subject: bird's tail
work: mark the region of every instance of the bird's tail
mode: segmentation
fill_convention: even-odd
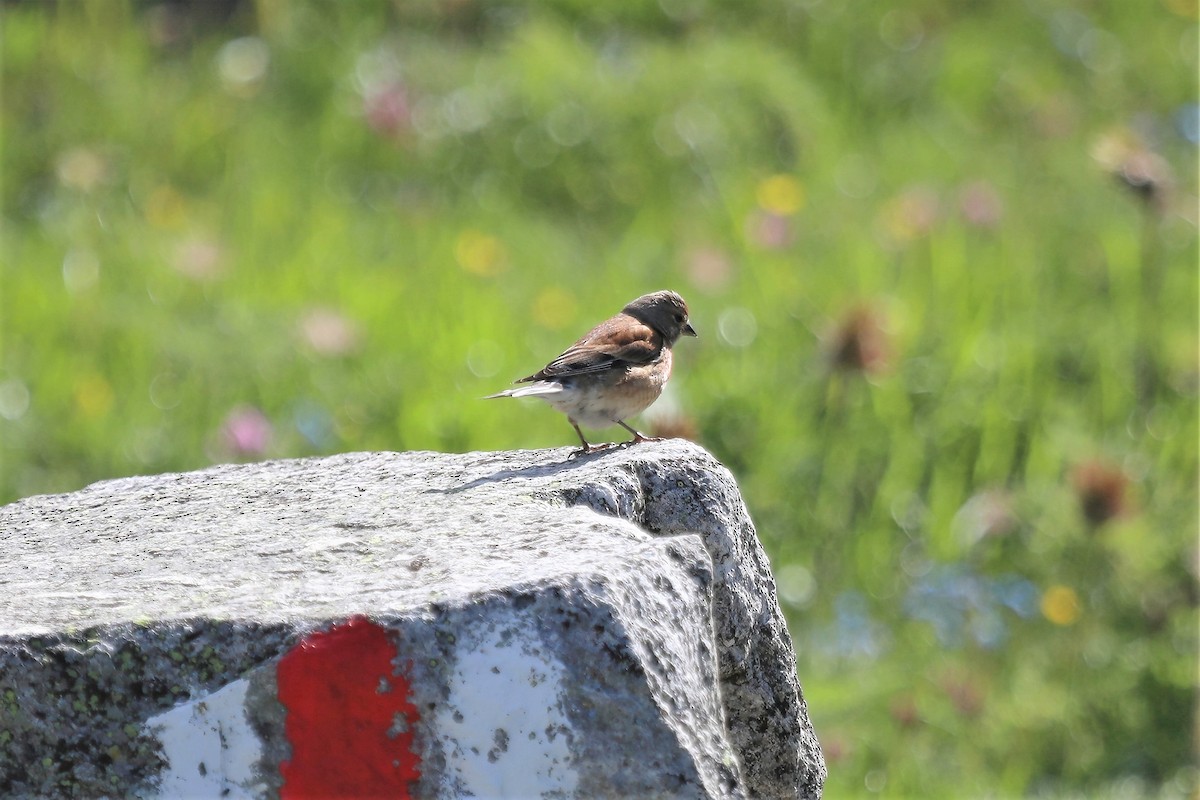
[[[505,397],[539,397],[557,394],[563,391],[563,385],[556,381],[537,381],[525,386],[507,390],[488,396],[482,399],[491,399]]]

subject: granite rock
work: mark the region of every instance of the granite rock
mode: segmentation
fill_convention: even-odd
[[[232,796],[276,796],[285,782],[329,779],[317,762],[337,752],[326,741],[390,761],[383,780],[406,781],[414,796],[681,797],[819,797],[826,772],[797,679],[794,654],[766,558],[731,474],[706,451],[676,440],[569,458],[570,449],[457,454],[373,453],[213,467],[202,471],[105,481],[70,494],[34,497],[0,508],[0,542],[8,567],[0,577],[0,795],[171,795],[187,791]],[[305,723],[305,698],[332,691],[340,717]],[[385,707],[391,716],[382,730],[367,723]],[[333,732],[371,730],[362,742]]]

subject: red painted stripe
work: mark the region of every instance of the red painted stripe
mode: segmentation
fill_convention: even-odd
[[[361,615],[305,638],[280,659],[277,669],[278,697],[287,710],[285,732],[292,749],[291,759],[279,764],[284,783],[280,795],[285,800],[304,798],[410,798],[409,783],[419,778],[419,759],[411,750],[415,723],[420,719],[418,709],[409,701],[410,685],[404,676],[392,674],[396,650],[386,630]],[[388,733],[401,718],[403,731],[390,737]]]

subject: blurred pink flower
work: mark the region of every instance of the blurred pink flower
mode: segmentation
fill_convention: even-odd
[[[747,217],[745,227],[747,239],[756,245],[768,250],[778,250],[785,249],[794,242],[794,234],[790,217],[779,214],[765,211],[757,210],[750,213]]]
[[[358,324],[337,311],[327,308],[314,308],[305,313],[299,323],[299,334],[304,343],[319,355],[328,356],[345,355],[358,349],[362,335]]]
[[[847,760],[853,755],[854,747],[849,737],[834,733],[821,738],[822,752],[826,762],[830,764],[837,764]]]
[[[208,281],[219,277],[223,270],[223,251],[219,243],[211,239],[203,238],[190,238],[178,244],[171,262],[172,269],[186,277],[198,281]]]
[[[702,245],[691,250],[685,255],[685,267],[691,282],[699,288],[706,291],[718,291],[727,286],[733,276],[734,266],[731,260],[725,252],[715,247]]]
[[[412,109],[407,90],[403,84],[394,81],[371,90],[364,98],[364,114],[369,125],[375,132],[385,136],[394,138],[402,136],[410,130],[412,121]]]
[[[942,217],[941,203],[937,192],[931,186],[915,185],[906,189],[888,201],[880,213],[880,221],[883,229],[895,243],[904,244],[923,237],[930,233]]]
[[[941,678],[939,682],[941,688],[956,711],[964,717],[976,717],[983,711],[986,701],[986,695],[980,684],[964,671],[958,670],[948,670]]]
[[[249,406],[238,406],[231,410],[222,424],[220,432],[222,442],[227,450],[240,457],[256,457],[265,453],[273,437],[273,427],[270,421],[259,409]]]
[[[990,182],[979,180],[964,185],[959,192],[959,211],[966,222],[972,226],[984,229],[995,229],[1003,218],[1003,205],[1000,197]]]

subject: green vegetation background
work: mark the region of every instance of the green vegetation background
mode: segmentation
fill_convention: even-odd
[[[758,6],[706,0],[647,2],[82,2],[4,4],[0,500],[75,489],[100,478],[198,468],[219,461],[367,450],[532,448],[572,444],[567,422],[538,403],[478,401],[553,357],[588,327],[642,292],[670,286],[688,298],[701,338],[680,343],[672,389],[645,426],[697,439],[734,470],[774,563],[811,712],[830,767],[827,797],[1196,796],[1197,572],[1196,0],[863,3],[803,0]]]

